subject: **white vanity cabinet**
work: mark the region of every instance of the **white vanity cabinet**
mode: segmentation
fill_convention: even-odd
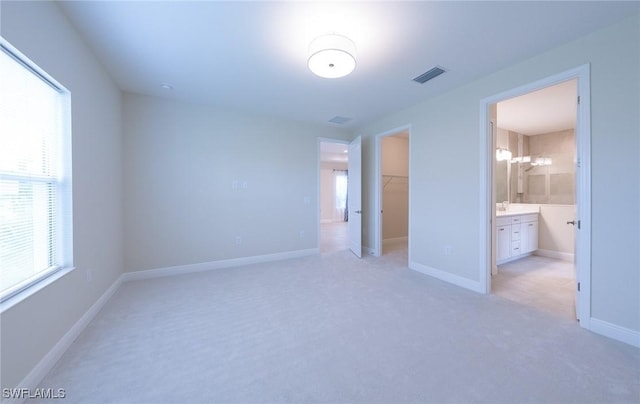
[[[526,214],[504,214],[496,218],[496,263],[500,264],[523,257],[530,254],[536,250],[538,245],[538,213],[528,213]]]
[[[496,261],[499,262],[504,261],[510,258],[511,254],[511,227],[510,223],[508,224],[497,225],[496,232],[496,246],[497,244]]]
[[[529,215],[523,215],[520,226],[521,249],[523,254],[530,253],[538,249],[538,214],[531,214]]]

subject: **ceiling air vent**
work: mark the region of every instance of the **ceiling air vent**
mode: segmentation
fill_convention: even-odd
[[[331,119],[328,122],[341,125],[346,123],[352,120],[352,118],[345,117],[341,116],[336,116]]]
[[[413,79],[413,81],[423,84],[428,81],[436,77],[445,72],[445,70],[439,67],[435,67],[420,75]]]

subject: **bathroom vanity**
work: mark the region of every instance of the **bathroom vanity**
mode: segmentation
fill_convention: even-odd
[[[496,264],[498,265],[524,257],[533,253],[538,247],[538,211],[498,211],[496,214]]]

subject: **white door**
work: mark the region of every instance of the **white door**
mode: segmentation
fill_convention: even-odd
[[[568,221],[567,225],[574,225],[574,253],[573,270],[575,283],[574,306],[577,321],[581,320],[580,319],[579,305],[580,299],[580,280],[578,268],[579,261],[578,258],[578,240],[579,234],[580,222],[577,218],[579,209],[577,204],[576,207],[575,217],[572,221]],[[577,179],[578,177],[578,169],[576,166],[576,191],[579,183]],[[578,198],[578,192],[576,192],[576,204],[578,203],[577,196]]]
[[[577,256],[578,258],[577,249],[577,244],[578,246],[577,239],[578,237],[577,226],[573,225],[576,227],[575,233],[574,246],[574,272],[575,286],[574,303],[574,307],[577,320],[580,320],[578,305],[579,301],[580,284],[579,277],[577,269],[578,268],[577,263]]]
[[[361,202],[362,198],[361,191],[361,171],[362,173],[361,162],[362,158],[361,153],[361,137],[359,136],[349,145],[348,152],[348,222],[349,246],[352,252],[358,257],[362,257],[362,209]]]
[[[580,205],[581,185],[580,176],[581,172],[580,167],[576,160],[575,168],[574,191],[574,200],[576,209],[573,221],[568,221],[567,225],[574,225],[574,260],[573,265],[575,283],[574,302],[575,315],[577,320],[580,321],[580,276],[579,266],[582,263],[579,261],[578,246],[580,245],[579,241],[580,219]],[[576,110],[575,137],[575,142],[576,156],[579,156],[578,145],[579,136],[583,134],[579,132],[580,128],[578,124],[580,121],[580,111],[579,102]],[[579,99],[578,94],[576,94],[576,99]]]

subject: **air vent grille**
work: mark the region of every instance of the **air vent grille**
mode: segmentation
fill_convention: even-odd
[[[341,116],[336,116],[331,119],[328,122],[341,125],[346,123],[352,120],[352,118],[345,117]]]
[[[413,79],[413,81],[423,84],[428,81],[440,75],[445,72],[445,70],[439,67],[435,67],[420,75]]]

